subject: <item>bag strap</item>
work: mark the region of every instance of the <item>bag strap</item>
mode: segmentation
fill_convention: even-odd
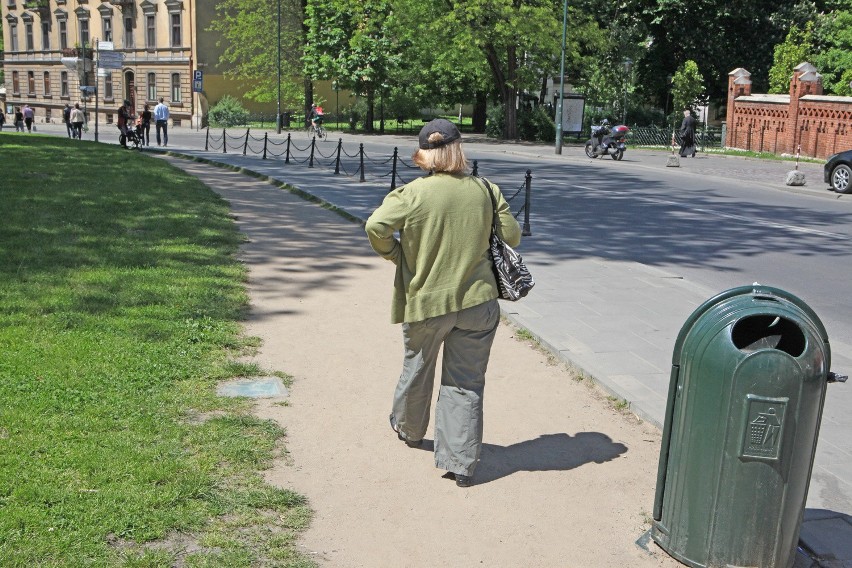
[[[490,198],[492,205],[492,233],[497,235],[497,221],[498,217],[496,200],[494,196],[492,187],[486,178],[478,176],[474,176],[482,182],[485,186],[487,192]]]

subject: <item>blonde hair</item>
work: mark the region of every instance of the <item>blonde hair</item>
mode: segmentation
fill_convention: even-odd
[[[460,141],[456,140],[448,144],[432,149],[417,149],[412,156],[413,162],[419,167],[424,170],[436,173],[466,173],[468,166],[467,160],[461,147]],[[440,142],[443,138],[440,133],[436,132],[430,135],[428,139],[430,143]]]

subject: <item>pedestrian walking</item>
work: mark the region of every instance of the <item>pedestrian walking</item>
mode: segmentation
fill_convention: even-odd
[[[141,129],[143,136],[143,142],[146,146],[150,145],[150,124],[152,117],[152,112],[151,112],[148,104],[144,104],[143,110],[140,116],[141,120]]]
[[[0,111],[0,130],[1,132],[3,128],[6,120],[5,111],[1,110]]]
[[[488,254],[493,215],[492,199],[483,180],[469,175],[458,127],[445,119],[436,119],[426,124],[419,133],[419,148],[413,155],[414,164],[431,173],[389,193],[365,224],[371,246],[379,255],[395,263],[396,271],[391,314],[392,323],[402,323],[404,354],[402,370],[393,398],[390,426],[409,447],[420,446],[427,431],[437,356],[443,345],[443,362],[439,394],[435,409],[434,454],[436,467],[447,471],[459,487],[470,487],[481,449],[483,432],[483,399],[486,369],[499,320],[498,289]],[[521,231],[497,185],[491,184],[497,205],[499,234],[511,247],[520,244]]]
[[[22,111],[20,107],[15,107],[14,119],[14,123],[16,132],[24,132],[24,116]]]
[[[85,121],[85,116],[80,107],[79,103],[75,103],[74,107],[70,113],[70,122],[72,126],[74,136],[79,140],[82,140],[83,125]]]
[[[72,109],[69,103],[66,103],[63,109],[63,122],[65,123],[67,132],[69,138],[75,138],[75,132],[74,127],[72,123],[71,118]]]
[[[28,133],[32,133],[31,132],[33,128],[34,116],[34,110],[27,104],[25,104],[22,112],[23,112],[24,121]]]
[[[679,153],[681,157],[686,157],[688,156],[695,157],[696,153],[695,142],[696,121],[692,114],[691,109],[687,107],[684,110],[684,117],[679,132],[681,139],[681,147]]]
[[[168,142],[168,127],[169,111],[168,107],[164,102],[163,97],[159,97],[159,103],[155,106],[154,113],[154,117],[156,129],[156,133],[157,145],[160,146],[162,141],[162,146],[167,146]],[[161,136],[161,130],[162,132],[162,139]]]

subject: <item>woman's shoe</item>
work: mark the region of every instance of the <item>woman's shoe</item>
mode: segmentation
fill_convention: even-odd
[[[412,448],[416,448],[422,446],[423,440],[412,441],[405,438],[402,435],[399,431],[399,428],[394,415],[391,413],[389,417],[390,425],[393,430],[397,433],[398,439],[404,441],[407,446]]]
[[[457,487],[465,487],[463,488],[469,487],[473,485],[472,478],[471,476],[464,475],[458,474],[454,474],[455,479]]]

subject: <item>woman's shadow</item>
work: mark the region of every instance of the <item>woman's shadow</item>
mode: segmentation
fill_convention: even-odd
[[[572,437],[566,433],[550,434],[542,435],[535,439],[506,446],[484,443],[474,478],[476,484],[488,483],[520,471],[561,471],[573,469],[590,462],[603,463],[611,460],[626,452],[628,447],[620,443],[613,442],[608,435],[598,432],[579,432]],[[433,444],[429,443],[421,447],[432,451]]]

